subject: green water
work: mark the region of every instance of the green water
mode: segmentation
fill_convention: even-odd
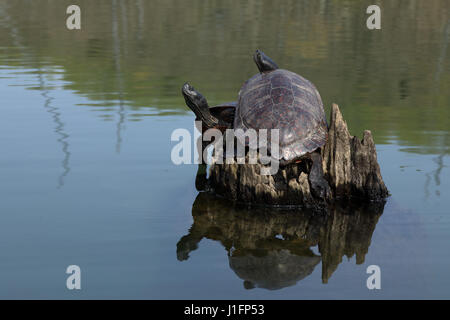
[[[226,298],[261,299],[346,298],[449,298],[450,185],[449,181],[450,123],[450,4],[447,0],[421,1],[375,1],[382,9],[382,30],[367,30],[365,12],[371,1],[113,1],[76,1],[82,10],[81,30],[66,29],[66,9],[73,1],[4,0],[0,2],[0,224],[0,298]],[[353,135],[361,135],[365,128],[373,131],[383,177],[392,195],[384,207],[338,208],[327,218],[312,218],[305,212],[271,212],[236,208],[221,200],[199,195],[194,186],[196,167],[192,165],[175,166],[170,159],[172,131],[184,127],[193,133],[193,114],[188,110],[180,93],[181,85],[187,80],[206,96],[211,105],[235,100],[242,83],[257,71],[251,56],[256,48],[262,49],[281,67],[299,73],[316,84],[328,113],[332,102],[338,103]],[[78,264],[82,271],[82,291],[66,289],[66,266]],[[378,264],[382,273],[382,290],[366,289],[366,267]]]

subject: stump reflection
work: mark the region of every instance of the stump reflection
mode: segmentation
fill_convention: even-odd
[[[303,210],[280,210],[266,207],[248,209],[245,207],[233,205],[228,201],[206,193],[200,193],[193,204],[192,213],[194,221],[187,235],[183,236],[177,244],[177,257],[179,261],[187,260],[192,251],[198,249],[198,244],[203,238],[219,241],[227,251],[230,267],[238,277],[244,280],[244,287],[248,289],[256,287],[275,290],[294,285],[312,273],[315,267],[322,261],[322,282],[326,283],[341,262],[344,255],[349,258],[356,255],[356,264],[362,264],[368,251],[373,233],[384,208],[384,203],[352,204],[346,207],[338,206],[330,206],[322,212]],[[311,248],[317,245],[320,255],[315,254]]]

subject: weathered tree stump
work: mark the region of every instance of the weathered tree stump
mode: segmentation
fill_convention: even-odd
[[[333,103],[331,112],[327,142],[321,151],[324,178],[328,181],[331,193],[326,196],[315,194],[312,190],[309,177],[313,161],[307,159],[280,168],[275,175],[260,175],[262,164],[223,164],[213,163],[210,168],[210,173],[206,183],[206,190],[235,201],[249,204],[286,205],[302,205],[308,207],[315,207],[339,200],[347,200],[351,198],[359,198],[364,200],[375,201],[383,200],[389,193],[383,181],[377,159],[376,149],[371,132],[366,130],[361,141],[356,137],[350,135],[348,128],[337,105]]]
[[[376,149],[371,132],[365,129],[362,142],[355,136],[351,136],[348,130],[347,125],[343,118],[338,106],[333,103],[331,112],[330,123],[328,134],[328,140],[322,151],[323,161],[323,169],[325,177],[333,190],[335,198],[344,197],[344,198],[355,197],[372,200],[378,200],[383,199],[388,196],[388,191],[383,181],[377,159]]]

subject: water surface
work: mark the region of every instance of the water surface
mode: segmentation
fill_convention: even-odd
[[[0,268],[0,298],[197,298],[262,299],[358,298],[449,298],[450,185],[449,180],[450,124],[450,5],[448,1],[378,1],[382,9],[382,30],[370,31],[365,27],[366,9],[371,1],[226,1],[77,1],[82,10],[82,30],[70,31],[65,28],[65,9],[72,1],[41,1],[5,0],[0,2]],[[186,80],[204,93],[211,105],[234,100],[242,83],[258,71],[250,57],[256,48],[262,49],[282,67],[298,73],[316,83],[328,112],[332,101],[339,104],[352,133],[361,136],[364,129],[373,130],[383,177],[392,195],[384,205],[335,208],[328,217],[311,216],[306,212],[277,212],[269,210],[247,210],[198,193],[195,189],[195,165],[174,166],[170,159],[172,130],[185,127],[193,133],[194,115],[185,106],[179,90]],[[67,291],[65,268],[73,263],[82,269],[82,291]],[[382,290],[368,291],[366,268],[375,263],[382,271]]]

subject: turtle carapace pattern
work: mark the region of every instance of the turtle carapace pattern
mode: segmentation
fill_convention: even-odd
[[[286,70],[274,68],[267,69],[267,63],[257,63],[258,68],[261,64],[265,68],[259,68],[260,72],[245,82],[240,91],[236,113],[234,120],[234,129],[241,129],[245,131],[249,129],[279,129],[279,136],[280,142],[278,159],[289,162],[315,150],[326,143],[328,131],[325,114],[321,98],[316,88],[311,82],[295,73]],[[255,60],[271,61],[259,49],[255,55]],[[270,142],[268,146],[270,152]]]

